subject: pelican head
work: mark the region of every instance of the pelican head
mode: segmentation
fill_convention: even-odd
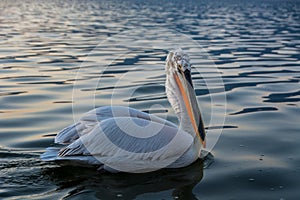
[[[179,48],[180,49],[174,50],[176,51],[172,51],[168,54],[167,61],[168,63],[167,68],[169,68],[169,70],[174,70],[183,71],[187,71],[185,70],[191,71],[191,67],[190,60],[189,56],[184,52],[183,51],[183,50]]]
[[[179,116],[181,124],[185,127],[193,127],[189,129],[197,135],[201,144],[205,147],[205,132],[203,123],[199,107],[197,101],[196,96],[193,85],[191,75],[191,65],[189,56],[180,48],[170,52],[167,57],[166,62],[167,83],[166,85],[168,98],[172,106]],[[189,120],[181,119],[184,117],[190,118]],[[179,98],[175,96],[179,94]],[[183,112],[187,115],[183,116]],[[189,124],[186,124],[188,120]]]

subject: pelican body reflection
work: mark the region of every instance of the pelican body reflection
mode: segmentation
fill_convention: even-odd
[[[171,199],[169,198],[178,199],[197,199],[197,198],[192,191],[195,186],[200,182],[203,177],[203,171],[204,161],[199,158],[196,162],[186,167],[178,169],[162,169],[157,171],[146,173],[120,173],[114,174],[102,171],[97,171],[92,168],[69,166],[63,166],[44,169],[43,174],[47,175],[53,183],[59,187],[54,191],[65,195],[61,198],[71,198],[75,197],[80,199],[85,197],[101,199],[122,199],[131,200],[137,198],[142,195],[158,195],[157,193],[167,192],[158,198],[163,198],[163,195],[169,195],[164,198]],[[50,192],[48,196],[52,196]]]

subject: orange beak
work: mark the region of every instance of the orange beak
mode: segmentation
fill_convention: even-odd
[[[174,73],[175,80],[179,88],[181,94],[183,98],[186,109],[191,123],[195,132],[199,139],[199,140],[204,148],[206,147],[205,132],[203,122],[202,120],[200,111],[196,97],[196,95],[191,81],[191,77],[190,73],[187,69],[185,72]]]

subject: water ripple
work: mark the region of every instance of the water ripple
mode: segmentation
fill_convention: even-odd
[[[275,107],[256,107],[254,108],[243,108],[243,110],[233,113],[230,113],[230,115],[236,115],[250,113],[256,112],[269,111],[274,111],[279,110]]]

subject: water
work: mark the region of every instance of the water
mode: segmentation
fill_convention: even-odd
[[[199,2],[187,1],[168,2],[164,1],[129,1],[0,1],[0,128],[0,173],[0,198],[15,199],[83,199],[288,199],[298,199],[300,186],[299,115],[300,90],[299,86],[300,74],[300,1],[203,1]],[[147,111],[176,122],[176,118],[167,101],[164,91],[164,60],[168,50],[179,45],[190,52],[195,67],[193,77],[197,95],[209,136],[212,140],[218,138],[214,131],[220,131],[223,126],[222,134],[212,151],[214,155],[214,163],[204,170],[201,161],[185,169],[164,171],[137,175],[121,174],[117,175],[103,174],[92,168],[67,167],[41,162],[39,156],[45,148],[52,145],[54,135],[86,111],[96,106],[113,104],[124,105]],[[211,104],[212,98],[226,95],[226,114],[223,114],[224,102]],[[211,118],[222,120],[225,115],[225,123],[212,123]],[[224,86],[217,81],[221,75]],[[206,83],[216,83],[209,88]]]

